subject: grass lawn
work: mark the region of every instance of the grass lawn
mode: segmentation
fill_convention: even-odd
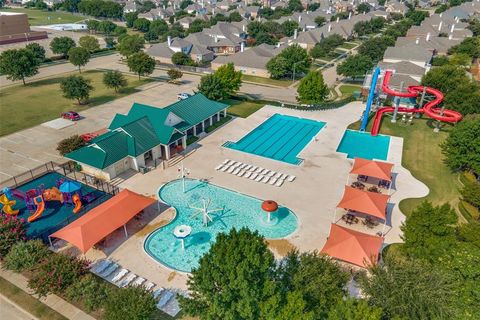
[[[83,16],[72,15],[74,14],[61,11],[47,11],[34,9],[18,8],[2,8],[3,11],[19,12],[28,14],[28,19],[31,26],[35,26],[55,24],[72,23],[84,20],[87,18]]]
[[[350,85],[343,85],[339,87],[339,89],[343,96],[344,95],[351,95],[356,91],[361,91],[361,87],[360,86]]]
[[[357,46],[358,44],[347,42],[343,43],[343,44],[339,46],[339,48],[343,48],[349,50]]]
[[[460,183],[457,174],[453,174],[443,162],[444,157],[439,146],[446,138],[451,127],[450,125],[444,125],[441,132],[437,133],[433,132],[433,128],[434,122],[429,119],[414,119],[413,125],[406,127],[391,123],[389,117],[384,117],[383,119],[380,133],[390,135],[404,137],[402,164],[405,168],[410,170],[414,177],[426,184],[430,188],[430,192],[425,198],[415,198],[405,199],[400,202],[400,208],[403,213],[407,215],[418,205],[424,200],[430,201],[435,205],[448,203],[457,208],[460,195],[459,191]],[[361,125],[357,122],[349,127],[357,130]],[[370,131],[372,122],[372,118],[366,131]]]
[[[232,99],[228,99],[221,102],[230,105],[230,106],[227,110],[228,114],[233,115],[239,117],[245,118],[252,114],[263,107],[265,103],[258,103],[254,101],[243,101]]]
[[[0,278],[0,292],[10,300],[14,302],[19,306],[34,316],[41,320],[66,320],[68,319],[38,300],[25,292],[8,281],[1,277]]]
[[[71,74],[78,74],[78,72],[62,74],[62,76],[54,77],[29,83],[25,86],[21,85],[10,86],[0,91],[0,112],[3,116],[0,128],[0,137],[24,129],[34,126],[59,117],[62,112],[71,110],[74,111],[80,111],[120,98],[138,91],[136,87],[154,80],[148,79],[143,79],[139,81],[137,76],[124,75],[128,81],[128,86],[122,89],[120,93],[115,93],[113,89],[106,88],[102,83],[103,72],[99,71],[88,71],[81,74],[84,77],[91,80],[91,85],[95,88],[91,93],[89,104],[78,106],[75,101],[64,98],[60,88],[60,83],[62,79]]]
[[[292,81],[288,80],[280,80],[267,78],[254,76],[250,75],[242,75],[242,80],[244,81],[255,82],[255,83],[271,85],[283,87],[287,87],[292,84]]]

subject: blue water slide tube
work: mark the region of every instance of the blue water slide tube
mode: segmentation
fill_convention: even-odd
[[[380,68],[376,67],[373,74],[372,78],[368,97],[365,111],[362,118],[362,122],[361,126],[360,131],[365,131],[368,123],[368,118],[375,94],[375,90],[378,79],[380,72]]]

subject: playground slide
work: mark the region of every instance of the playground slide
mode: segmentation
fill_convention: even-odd
[[[32,222],[40,218],[45,208],[45,203],[42,197],[43,196],[38,196],[34,198],[34,202],[37,207],[35,213],[29,217],[27,218],[28,222]]]
[[[3,193],[0,197],[0,204],[4,205],[3,206],[2,210],[5,214],[12,215],[17,215],[19,212],[19,210],[15,210],[11,207],[13,206],[17,203],[16,202],[15,200],[9,200],[7,196],[4,194]]]
[[[76,194],[72,196],[72,200],[75,206],[74,205],[73,213],[76,214],[79,212],[82,207],[82,203],[79,195],[77,194]]]
[[[61,192],[60,192],[58,188],[54,187],[50,188],[52,189],[46,189],[43,193],[43,197],[45,201],[60,201],[62,204],[64,200]]]
[[[398,112],[419,113],[423,113],[435,120],[452,123],[456,123],[462,119],[462,115],[455,111],[446,109],[446,110],[436,107],[443,101],[443,95],[440,91],[433,88],[420,86],[409,86],[406,93],[393,90],[388,86],[392,73],[391,71],[386,71],[382,85],[382,90],[386,93],[393,96],[408,98],[413,98],[422,94],[424,90],[427,93],[435,96],[435,99],[426,103],[421,109],[399,107]],[[383,107],[378,110],[375,116],[371,132],[373,136],[377,135],[379,131],[382,115],[387,112],[393,112],[395,107]]]

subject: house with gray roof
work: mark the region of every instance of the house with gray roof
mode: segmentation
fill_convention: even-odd
[[[462,41],[459,39],[454,39],[447,37],[419,37],[415,38],[405,37],[399,37],[396,41],[395,46],[400,47],[408,45],[417,45],[430,51],[435,55],[446,55],[449,49],[454,46],[460,43]]]
[[[187,137],[201,135],[207,128],[226,116],[226,110],[228,105],[207,99],[203,94],[198,93],[188,98],[177,102],[164,108],[159,108],[151,106],[135,103],[126,115],[116,114],[108,128],[108,132],[95,138],[86,146],[65,155],[65,157],[80,164],[83,171],[95,176],[108,180],[112,179],[128,169],[133,169],[139,171],[143,168],[154,167],[162,161],[170,159],[174,154],[183,150],[187,147]]]
[[[377,64],[383,70],[393,70],[395,75],[405,75],[410,77],[419,83],[421,80],[422,76],[426,74],[429,69],[428,67],[422,67],[418,65],[408,61],[390,62],[382,61]]]
[[[433,57],[433,53],[427,49],[417,45],[413,44],[403,46],[399,47],[388,47],[384,54],[383,61],[389,63],[395,63],[403,61],[407,61],[414,64],[425,68],[429,66],[432,58]]]

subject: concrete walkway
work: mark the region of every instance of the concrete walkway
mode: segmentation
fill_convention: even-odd
[[[7,319],[30,320],[37,320],[39,319],[29,313],[12,301],[0,293],[0,319]]]
[[[36,298],[43,303],[59,313],[69,319],[76,320],[94,320],[94,318],[58,296],[54,294],[50,294],[46,297],[42,298],[38,298],[38,296],[34,295],[28,287],[27,280],[23,275],[7,270],[0,268],[0,276],[2,277],[27,293],[31,295]]]

